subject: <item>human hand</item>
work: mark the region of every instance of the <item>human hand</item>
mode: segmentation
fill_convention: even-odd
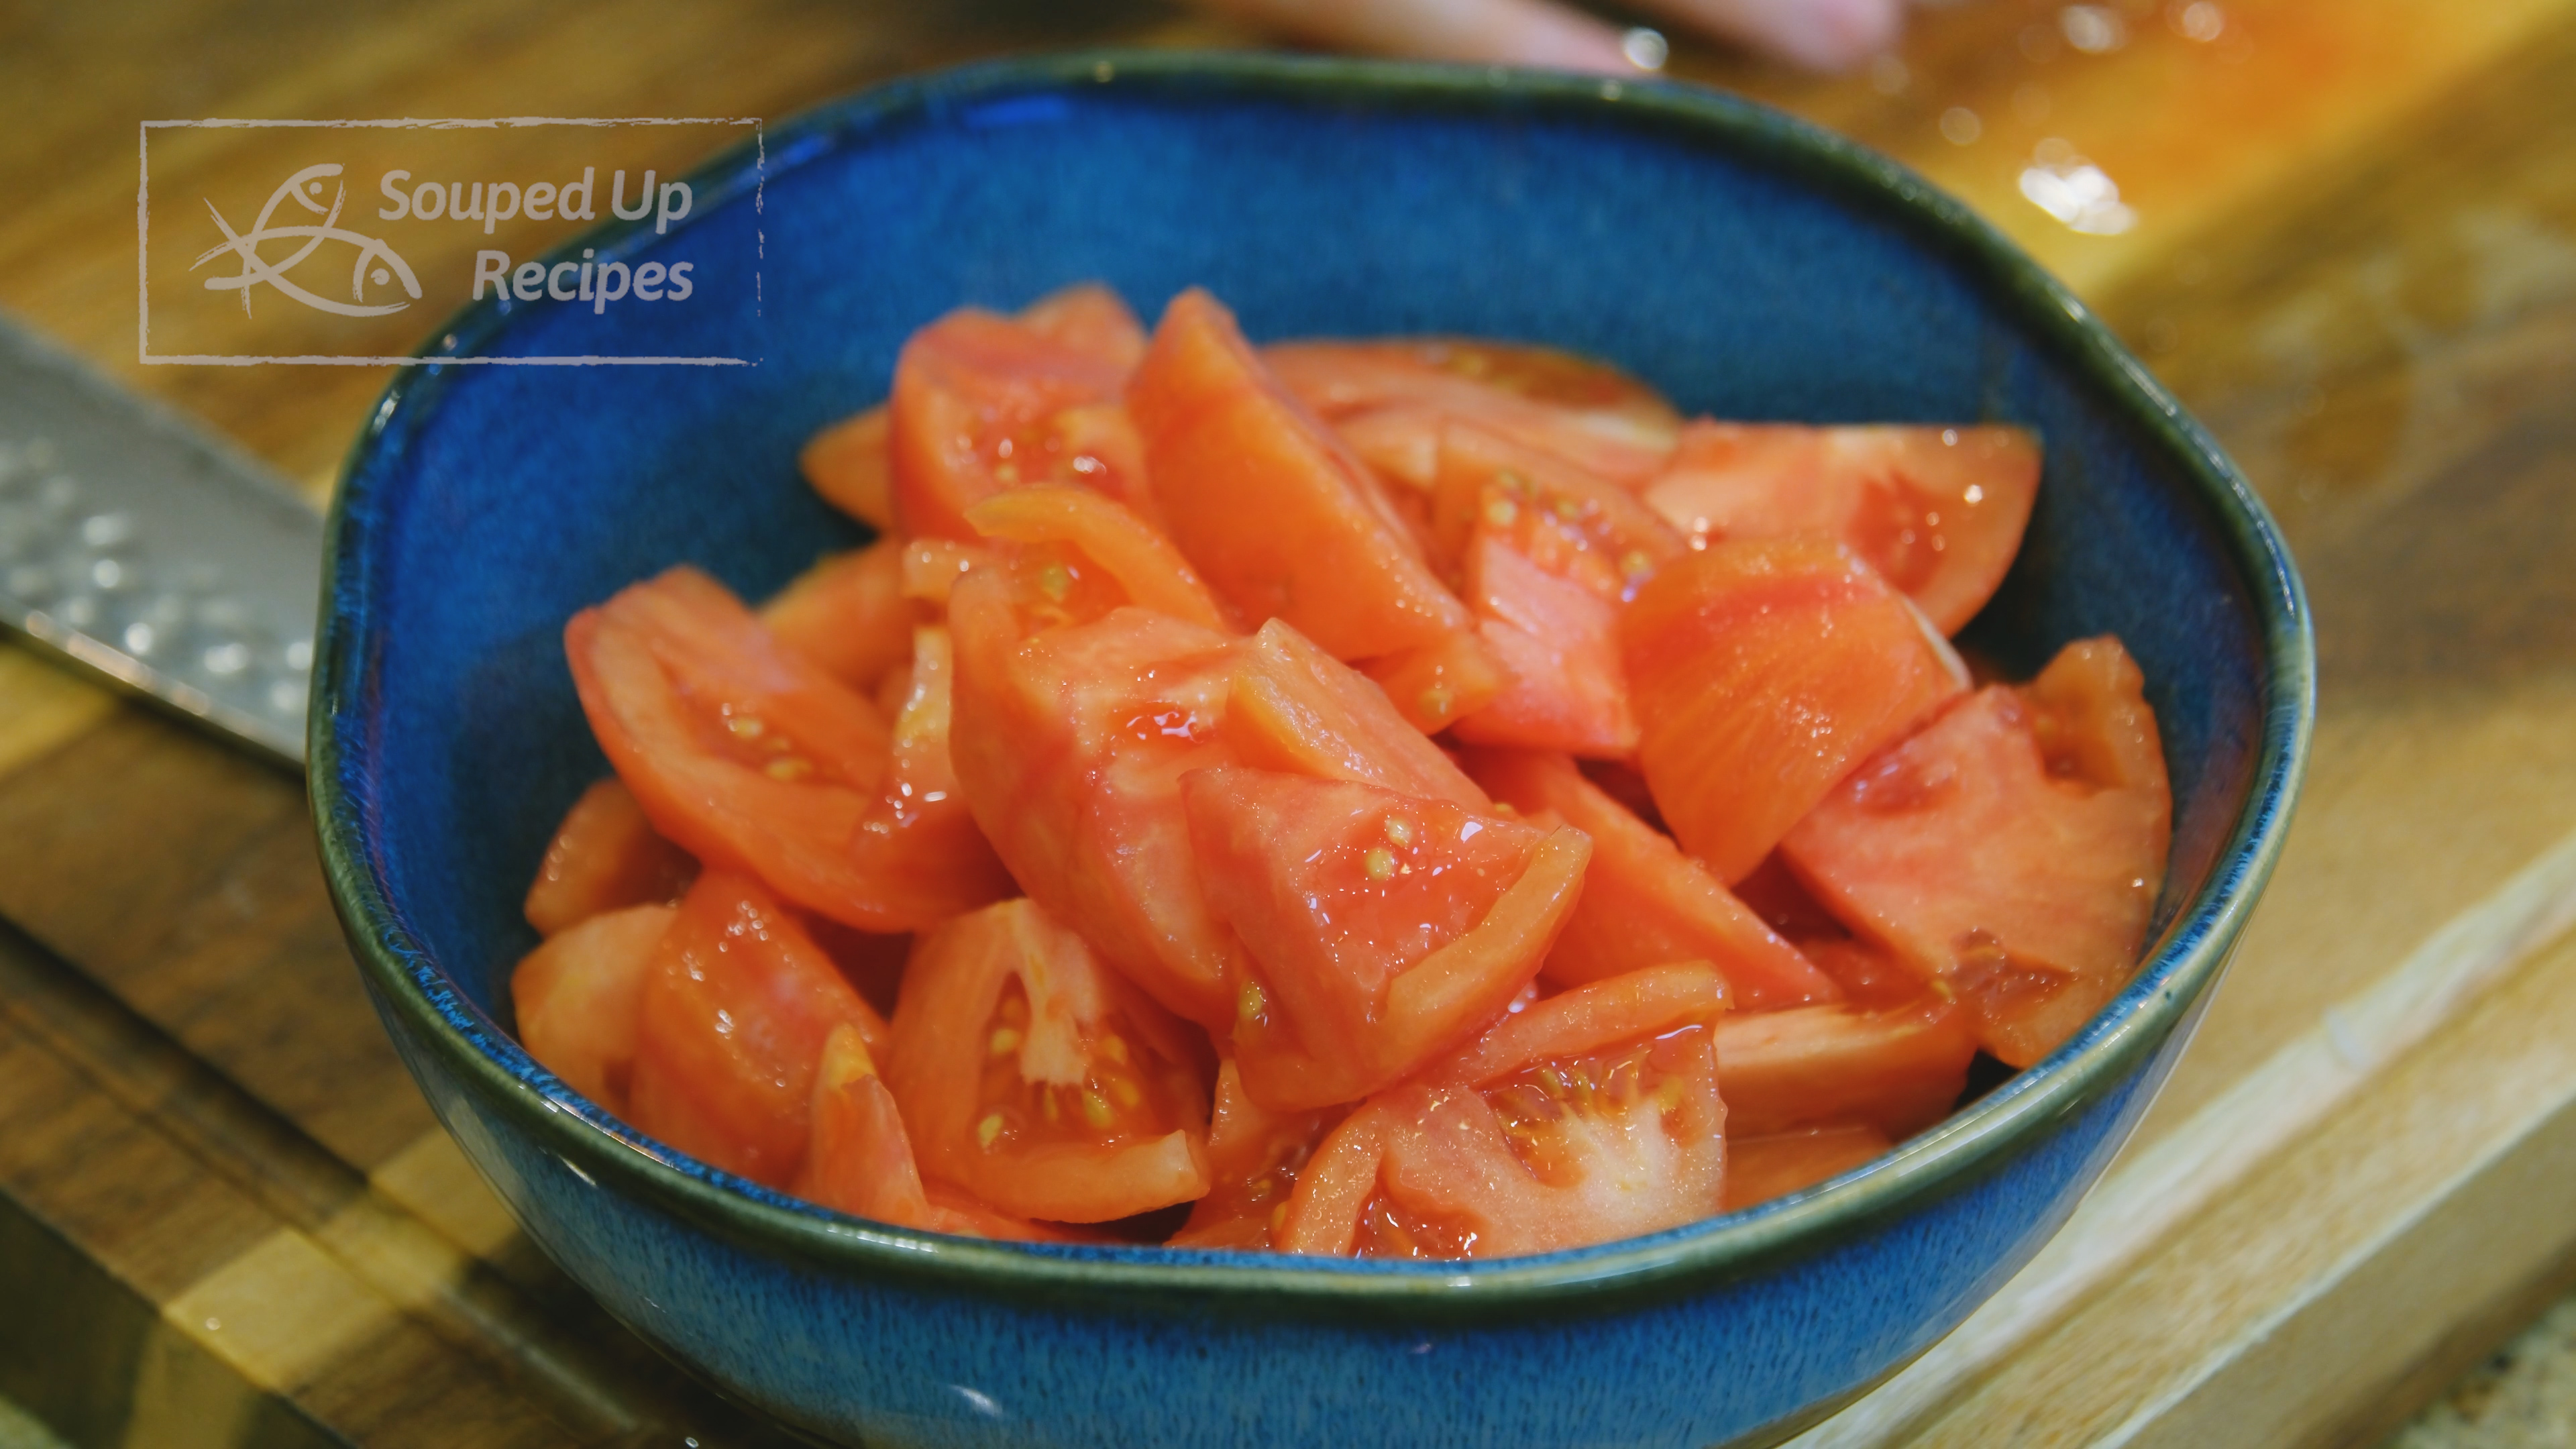
[[[1661,68],[1665,43],[1653,31],[1626,31],[1552,0],[1194,0],[1199,6],[1309,42],[1346,49],[1412,57],[1632,75]],[[1889,47],[1901,27],[1903,0],[1641,0],[1650,10],[1680,26],[1815,70],[1846,69]]]

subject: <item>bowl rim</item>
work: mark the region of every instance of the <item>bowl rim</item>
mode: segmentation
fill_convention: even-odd
[[[373,479],[398,459],[456,367],[400,369],[345,458],[329,521],[309,742],[311,797],[327,881],[358,965],[389,1024],[587,1181],[618,1186],[695,1227],[762,1254],[850,1276],[1094,1309],[1151,1306],[1463,1323],[1704,1290],[1828,1248],[1986,1178],[2026,1139],[2116,1088],[2178,1027],[2218,977],[2279,854],[2307,758],[2314,717],[2314,639],[2303,587],[2267,508],[2221,448],[2084,305],[1995,228],[1900,164],[1819,127],[1753,102],[1697,86],[1429,63],[1252,53],[1088,50],[984,62],[897,79],[812,108],[717,157],[693,175],[705,216],[761,184],[772,156],[796,164],[965,107],[1031,95],[1079,92],[1423,110],[1467,116],[1569,117],[1639,129],[1721,152],[1836,195],[1953,262],[2009,317],[2169,455],[2210,510],[2264,635],[2263,721],[2247,798],[2201,888],[2179,908],[2127,989],[2060,1050],[1889,1154],[1799,1193],[1646,1237],[1538,1256],[1467,1262],[1380,1262],[1166,1248],[1024,1245],[945,1236],[848,1217],[719,1171],[649,1139],[563,1086],[453,985],[368,870],[367,820],[344,773],[366,719]],[[419,347],[421,358],[471,355],[503,331],[516,310],[489,300],[466,306]],[[563,242],[546,260],[651,240],[642,223],[612,223]]]

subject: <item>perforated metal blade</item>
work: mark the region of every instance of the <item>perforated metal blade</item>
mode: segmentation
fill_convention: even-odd
[[[6,317],[0,317],[0,620],[75,663],[280,761],[300,765],[319,585],[323,521],[268,470],[161,405],[139,398]]]

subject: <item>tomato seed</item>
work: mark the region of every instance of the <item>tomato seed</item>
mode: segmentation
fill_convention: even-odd
[[[988,1049],[991,1056],[998,1057],[1006,1056],[1017,1050],[1022,1041],[1022,1032],[1006,1026],[997,1028],[990,1035]]]
[[[1398,846],[1410,846],[1414,840],[1414,828],[1411,822],[1402,816],[1390,815],[1384,821],[1383,830],[1389,841]]]
[[[1384,847],[1373,847],[1364,856],[1364,870],[1369,879],[1381,881],[1391,879],[1397,874],[1397,863],[1392,852]]]
[[[1084,1120],[1095,1129],[1105,1130],[1113,1124],[1115,1115],[1110,1102],[1097,1091],[1085,1087],[1080,1094],[1080,1106]]]
[[[988,1114],[977,1123],[976,1136],[980,1149],[990,1151],[1004,1129],[1004,1119],[999,1112]]]

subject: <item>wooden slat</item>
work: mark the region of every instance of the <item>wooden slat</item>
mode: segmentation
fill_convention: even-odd
[[[522,1259],[515,1276],[477,1258],[508,1243],[455,1241],[97,986],[14,931],[0,926],[0,1149],[0,1190],[67,1234],[156,1311],[161,1321],[257,1393],[274,1394],[336,1431],[365,1442],[437,1442],[438,1415],[463,1414],[507,1443],[620,1443],[694,1433],[709,1443],[765,1442],[768,1436],[705,1397],[669,1383],[662,1363],[559,1277]],[[480,1182],[448,1180],[449,1197],[491,1206]]]
[[[303,791],[280,771],[129,707],[90,734],[55,751],[43,767],[0,782],[0,912],[114,991],[118,997],[361,1169],[372,1168],[436,1127],[366,1003],[320,880]]]
[[[2280,874],[2205,1028],[2136,1146],[2042,1266],[1972,1331],[1819,1435],[1843,1442],[2301,1442],[2384,1422],[2490,1340],[2573,1260],[2527,1206],[2576,1198],[2548,1029],[2567,1009],[2566,957],[2532,955],[2576,892],[2560,846],[2576,823],[2576,519],[2564,481],[2576,450],[2576,107],[2576,1],[2234,0],[2215,43],[2178,34],[2182,6],[2110,0],[2130,39],[2104,56],[2069,51],[2060,4],[1988,0],[1918,13],[1901,69],[1830,83],[1682,57],[1901,156],[1968,198],[2069,277],[2221,433],[2281,515],[2312,582],[2324,667],[2316,768]],[[213,1424],[237,1438],[264,1413],[368,1442],[670,1442],[666,1429],[753,1432],[687,1392],[532,1250],[425,1112],[366,1007],[322,893],[294,783],[8,650],[0,650],[0,910],[48,950],[0,939],[0,1203],[91,1258],[159,1325],[134,1353],[136,1444]],[[1146,5],[1070,12],[758,4],[678,15],[608,1],[426,0],[394,23],[344,8],[168,1],[55,10],[0,50],[0,186],[0,301],[136,385],[193,408],[319,493],[384,378],[371,370],[137,368],[132,333],[133,122],[166,115],[778,114],[886,73],[1003,48],[1071,40],[1230,41],[1244,33]],[[2020,195],[2019,174],[2052,135],[2103,165],[2136,215],[2116,237],[2077,236]],[[177,141],[173,175],[264,189],[282,153],[242,134]],[[1950,106],[1976,111],[1982,134],[1961,146],[1939,129]],[[2483,1274],[2451,1271],[2468,1244],[2487,1249]]]
[[[2278,1446],[2338,1442],[2460,1324],[2531,1280],[2550,1278],[2576,1246],[2576,940],[2546,954],[2352,1098],[2349,1108],[2275,1157],[2211,1211],[2165,1239],[2133,1271],[1925,1425],[1909,1442],[1930,1447],[1988,1445],[2003,1425],[2035,1442],[2195,1446]]]

